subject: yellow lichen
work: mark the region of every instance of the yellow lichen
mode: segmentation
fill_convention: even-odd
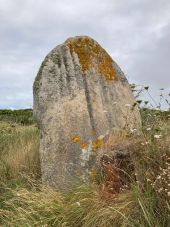
[[[118,80],[118,76],[117,76],[112,64],[113,62],[112,58],[109,55],[97,42],[92,39],[88,37],[77,37],[66,40],[65,44],[69,47],[71,54],[74,52],[78,55],[79,61],[82,67],[83,72],[85,72],[91,68],[93,67],[97,69],[100,74],[104,76],[106,80]]]
[[[88,148],[89,144],[86,142],[82,142],[80,145],[81,150],[82,149],[84,149]]]
[[[78,143],[80,140],[80,136],[78,135],[74,135],[72,138],[72,142],[74,143]]]
[[[92,142],[92,147],[94,151],[95,151],[103,145],[104,141],[103,139],[97,139]]]

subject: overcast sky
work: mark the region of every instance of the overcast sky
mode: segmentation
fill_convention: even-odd
[[[0,0],[0,20],[1,24],[0,29],[0,108],[25,108],[32,107],[32,84],[42,61],[49,51],[57,45],[63,42],[69,37],[79,35],[86,35],[90,36],[100,43],[108,52],[119,65],[125,73],[129,81],[137,84],[150,85],[154,96],[157,96],[157,90],[163,87],[167,89],[166,92],[170,91],[170,0]]]

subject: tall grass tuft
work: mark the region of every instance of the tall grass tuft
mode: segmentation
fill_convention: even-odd
[[[22,174],[24,175],[27,174],[40,175],[39,153],[38,155],[39,143],[39,135],[37,127],[35,125],[27,126],[23,126],[15,124],[4,123],[0,122],[0,181],[5,181],[9,180],[20,179]]]

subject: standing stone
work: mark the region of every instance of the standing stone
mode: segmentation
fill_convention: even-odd
[[[140,128],[141,122],[139,111],[133,96],[127,80],[124,74],[116,63],[112,59],[106,51],[94,40],[86,36],[78,36],[67,40],[62,44],[53,49],[45,58],[40,68],[34,83],[34,114],[37,120],[40,130],[40,147],[42,178],[45,183],[60,190],[66,189],[76,182],[77,179],[84,178],[91,172],[93,175],[93,168],[92,168],[96,153],[102,144],[104,137],[114,129]]]

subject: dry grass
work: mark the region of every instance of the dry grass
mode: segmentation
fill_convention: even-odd
[[[129,134],[123,133],[117,133],[111,136],[103,147],[103,152],[106,154],[112,150],[120,148],[130,151],[135,168],[136,180],[129,181],[129,187],[114,193],[107,191],[107,196],[105,195],[107,187],[103,188],[106,184],[106,181],[78,186],[70,192],[66,194],[62,194],[50,188],[42,186],[37,177],[40,176],[38,150],[39,142],[37,129],[34,125],[24,126],[14,124],[0,123],[0,207],[0,226],[35,226],[80,227],[109,227],[113,226],[144,227],[167,227],[169,223],[169,215],[170,207],[169,203],[170,181],[169,169],[170,167],[170,161],[169,157],[170,153],[170,126],[168,117],[162,119],[162,114],[155,116],[154,112],[146,112],[143,116],[143,131],[141,135],[136,135],[134,131]],[[113,175],[109,175],[109,180],[114,184]]]
[[[0,180],[4,181],[12,179],[20,178],[22,173],[25,174],[38,174],[40,173],[39,162],[39,157],[38,153],[39,145],[39,140],[38,131],[35,125],[27,126],[22,126],[15,124],[4,123],[0,122],[0,176]]]

